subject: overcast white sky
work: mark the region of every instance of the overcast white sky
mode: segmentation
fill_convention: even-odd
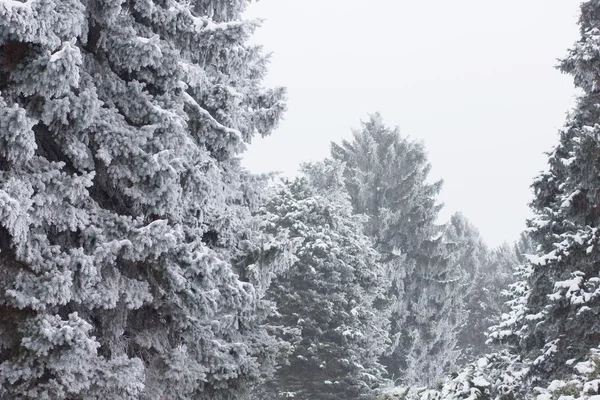
[[[266,85],[287,86],[289,94],[288,111],[278,130],[271,137],[255,140],[245,155],[244,164],[254,172],[280,171],[289,176],[295,173],[300,162],[321,159],[328,155],[330,142],[351,137],[351,128],[358,128],[369,112],[380,111],[388,125],[398,125],[404,135],[425,142],[433,168],[431,177],[445,180],[440,199],[445,205],[441,217],[444,222],[454,211],[462,211],[480,230],[485,240],[493,246],[515,239],[525,226],[524,221],[530,214],[527,204],[531,197],[530,182],[546,164],[545,153],[557,142],[557,134],[574,99],[572,80],[552,67],[578,37],[577,21],[579,0],[427,0],[262,0],[250,6],[247,15],[266,19],[253,41],[264,45],[265,50],[273,53]]]

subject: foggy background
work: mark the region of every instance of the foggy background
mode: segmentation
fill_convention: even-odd
[[[288,87],[288,111],[278,130],[271,137],[255,140],[244,156],[244,165],[254,172],[280,171],[289,177],[295,173],[300,162],[321,159],[329,154],[329,142],[351,137],[351,128],[358,128],[369,113],[380,111],[387,125],[398,125],[403,135],[425,142],[432,168],[431,179],[443,178],[445,183],[439,198],[445,204],[440,222],[446,221],[452,212],[461,211],[478,227],[487,243],[493,246],[515,239],[525,226],[531,194],[529,185],[546,163],[544,152],[551,149],[575,96],[571,79],[553,68],[577,38],[578,0],[508,0],[504,1],[458,0],[403,1],[381,0],[262,0],[250,6],[246,16],[266,19],[252,40],[263,45],[266,52],[273,52],[266,85]]]

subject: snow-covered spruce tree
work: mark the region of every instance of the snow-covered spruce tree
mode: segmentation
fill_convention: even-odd
[[[460,351],[460,363],[473,360],[475,356],[482,354],[487,350],[485,332],[490,325],[489,320],[490,316],[497,314],[489,312],[494,308],[491,302],[492,298],[489,283],[493,282],[496,276],[494,268],[489,268],[489,251],[476,228],[460,212],[452,215],[444,230],[443,240],[449,251],[449,264],[453,266],[455,270],[461,272],[460,285],[462,289],[459,294],[450,300],[454,303],[446,305],[457,313],[456,322],[459,333],[457,339],[457,347]]]
[[[467,355],[462,361],[473,360],[450,375],[434,389],[400,387],[389,389],[381,399],[430,400],[487,399],[512,400],[533,398],[525,378],[530,368],[528,360],[519,354],[519,333],[514,330],[522,323],[525,316],[523,302],[526,298],[524,290],[528,274],[526,265],[519,263],[525,259],[523,253],[531,250],[532,241],[524,233],[514,246],[504,245],[492,251],[483,259],[473,288],[470,293],[466,308],[468,315],[465,326],[460,335],[459,346],[468,344]],[[490,333],[491,338],[484,344],[486,328]],[[501,297],[508,298],[507,304],[502,305]],[[487,329],[492,322],[497,324]],[[450,225],[456,225],[454,218]],[[509,312],[503,313],[506,308]]]
[[[131,0],[126,2],[109,0],[0,0],[0,397],[15,399],[229,399],[241,397],[247,383],[258,379],[278,352],[278,341],[267,333],[258,316],[269,307],[261,299],[274,266],[264,263],[247,274],[248,261],[244,254],[260,247],[258,227],[250,216],[260,197],[259,180],[243,173],[235,156],[256,133],[270,134],[284,108],[282,90],[267,90],[260,87],[266,61],[257,48],[245,44],[256,23],[240,20],[245,0]]]
[[[294,350],[287,365],[281,367],[274,380],[268,386],[275,398],[292,396],[301,399],[352,399],[368,394],[381,383],[385,368],[377,360],[389,345],[388,332],[389,316],[385,300],[386,284],[376,251],[372,248],[370,240],[362,233],[364,218],[354,214],[344,187],[341,163],[328,161],[323,163],[308,164],[303,167],[302,176],[286,184],[265,210],[269,218],[265,226],[275,236],[283,233],[299,243],[296,253],[297,262],[274,280],[267,295],[277,303],[279,315],[272,322],[288,328],[285,339],[294,340]]]
[[[600,41],[600,1],[587,1],[581,5],[581,38],[560,65],[561,70],[574,76],[575,84],[584,91],[569,116],[565,127],[560,133],[559,144],[549,153],[548,168],[533,182],[535,197],[531,205],[536,216],[529,221],[529,234],[533,240],[520,240],[518,248],[537,247],[534,255],[517,270],[517,281],[509,287],[511,311],[506,314],[500,324],[492,329],[491,340],[503,344],[507,351],[505,363],[488,371],[496,374],[494,392],[511,399],[536,397],[541,400],[548,400],[568,397],[585,399],[600,392],[600,364],[597,347],[600,342],[600,325],[597,318],[600,311],[600,253],[598,246],[600,215],[600,176],[598,168],[600,149],[600,90],[598,85],[600,74],[598,45]]]
[[[466,325],[470,324],[478,332],[469,335],[467,339],[476,345],[480,344],[482,334],[481,330],[492,321],[499,317],[502,307],[499,306],[498,293],[501,289],[497,287],[506,285],[507,279],[506,275],[511,271],[516,271],[516,282],[508,285],[505,295],[510,301],[503,307],[511,306],[510,311],[502,315],[502,321],[491,328],[489,353],[483,355],[484,347],[473,346],[470,356],[473,360],[449,375],[434,388],[400,386],[381,390],[378,400],[433,400],[484,399],[509,400],[536,398],[531,392],[531,388],[526,378],[529,371],[530,362],[519,354],[519,332],[515,332],[515,327],[521,326],[526,313],[523,304],[526,296],[523,290],[529,275],[526,264],[519,264],[519,260],[525,260],[524,254],[531,254],[532,242],[527,234],[522,234],[514,246],[504,245],[491,252],[491,257],[481,265],[480,271],[488,271],[489,279],[477,278],[477,282],[488,285],[488,290],[474,290],[474,301],[481,303],[479,308],[470,308],[474,305],[468,301],[466,309],[469,313]],[[595,362],[600,365],[598,349],[593,349],[585,361],[574,365],[579,374],[562,381],[554,381],[547,390],[541,389],[546,394],[551,393],[550,397],[542,397],[537,400],[557,400],[561,394],[572,393],[575,383],[582,393],[596,384],[600,384],[600,380],[594,381],[594,377],[600,377],[600,368],[594,369]],[[455,215],[448,226],[445,235],[458,226],[465,234],[469,230],[463,217],[457,219]],[[463,235],[472,239],[479,237],[472,234]],[[469,240],[462,244],[470,248]],[[461,332],[462,336],[468,333],[466,329]],[[495,278],[500,282],[492,282]]]
[[[447,244],[455,246],[450,250],[450,262],[457,265],[456,269],[464,272],[467,284],[464,291],[464,309],[466,314],[459,336],[458,347],[461,351],[460,363],[472,361],[494,350],[500,350],[502,346],[497,343],[494,347],[487,342],[488,329],[501,323],[502,315],[511,309],[506,303],[508,299],[505,293],[510,289],[510,285],[515,282],[515,274],[518,270],[520,265],[525,262],[524,252],[530,255],[533,251],[530,239],[526,234],[522,234],[518,242],[513,245],[506,243],[492,250],[488,249],[476,228],[461,214],[456,214],[451,217],[444,233],[444,239]]]
[[[454,373],[444,383],[439,383],[435,389],[430,389],[423,387],[398,387],[383,389],[376,400],[491,400],[490,384],[483,375],[482,368],[486,366],[483,358],[480,364],[470,364],[461,369],[460,373]]]
[[[456,339],[456,310],[448,311],[445,306],[460,290],[460,275],[448,265],[446,250],[442,243],[441,228],[435,225],[440,206],[435,199],[441,187],[441,181],[431,184],[426,181],[430,168],[423,145],[400,136],[398,128],[392,129],[385,126],[379,114],[374,114],[354,134],[352,141],[345,141],[340,145],[332,144],[332,157],[347,164],[345,172],[346,184],[355,212],[369,216],[366,232],[372,238],[385,266],[391,286],[388,296],[394,299],[391,333],[394,340],[393,353],[385,359],[390,374],[396,378],[401,377],[407,382],[433,383],[455,360],[458,354],[453,350]]]
[[[539,257],[532,259],[529,269],[528,286],[525,290],[525,315],[521,327],[513,330],[520,335],[521,350],[532,360],[530,380],[537,385],[572,372],[574,362],[582,359],[600,343],[600,251],[598,244],[600,233],[600,37],[600,1],[585,1],[581,6],[581,37],[559,66],[562,71],[572,75],[575,83],[583,91],[560,134],[559,143],[549,154],[548,169],[537,178],[533,185],[535,196],[532,206],[535,216],[529,223],[532,237],[539,245]]]

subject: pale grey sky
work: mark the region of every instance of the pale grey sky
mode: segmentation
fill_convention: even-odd
[[[546,164],[545,152],[553,146],[575,94],[570,78],[552,68],[577,38],[578,0],[427,0],[261,0],[250,7],[247,16],[267,19],[252,40],[273,53],[266,84],[287,86],[289,94],[288,111],[278,130],[267,139],[256,139],[244,156],[244,165],[254,172],[280,171],[289,176],[295,173],[300,162],[321,159],[328,155],[330,142],[351,137],[351,128],[358,128],[369,113],[380,111],[388,125],[398,125],[404,135],[425,142],[432,165],[432,178],[443,178],[445,183],[439,200],[446,204],[440,218],[444,221],[455,211],[461,211],[478,227],[486,241],[493,246],[515,239],[524,228],[524,221],[530,214],[527,205],[531,197],[530,182]]]

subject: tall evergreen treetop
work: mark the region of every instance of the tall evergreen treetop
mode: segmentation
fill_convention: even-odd
[[[388,342],[389,311],[384,297],[387,286],[382,268],[378,263],[378,253],[372,248],[370,239],[362,233],[365,217],[353,213],[343,181],[343,165],[330,161],[304,165],[302,176],[286,184],[267,206],[270,215],[268,229],[278,232],[284,231],[293,240],[299,243],[296,253],[298,259],[289,269],[274,280],[268,296],[276,302],[279,314],[274,322],[296,330],[298,335],[288,365],[282,366],[271,386],[270,394],[281,392],[283,398],[292,394],[300,398],[339,399],[354,399],[370,394],[372,389],[381,384],[384,368],[379,362],[379,356],[385,352]]]
[[[455,304],[448,300],[457,293],[458,277],[450,264],[441,238],[442,228],[435,223],[441,206],[437,201],[437,195],[443,182],[430,183],[427,178],[431,168],[423,145],[401,136],[398,128],[387,128],[379,114],[373,114],[363,125],[361,130],[354,131],[353,141],[343,141],[341,145],[332,144],[331,153],[333,158],[346,164],[344,177],[354,210],[369,217],[366,232],[372,239],[381,255],[391,286],[388,296],[395,303],[392,307],[392,335],[394,342],[392,353],[385,361],[391,374],[408,382],[426,384],[434,382],[453,363],[457,356],[454,350],[456,339],[454,313],[448,313],[445,304]]]
[[[423,241],[429,239],[436,234],[434,226],[441,205],[435,201],[443,182],[428,183],[428,176],[431,168],[423,144],[401,136],[398,127],[390,128],[384,125],[381,115],[377,113],[370,116],[369,120],[362,123],[362,129],[353,131],[353,141],[342,141],[341,146],[332,142],[331,149],[332,157],[346,163],[346,183],[356,212],[370,216],[367,231],[370,236],[376,238],[376,243],[380,250],[391,252],[395,249],[407,254],[417,253]]]
[[[532,206],[535,216],[529,223],[532,237],[539,244],[538,257],[533,257],[526,273],[528,286],[523,289],[525,301],[515,303],[514,313],[524,310],[526,314],[512,331],[518,333],[520,346],[532,360],[531,377],[545,381],[572,370],[573,361],[581,358],[600,343],[600,253],[598,242],[600,235],[600,89],[598,85],[600,77],[600,1],[585,1],[581,6],[581,37],[559,66],[562,71],[572,75],[575,83],[583,91],[560,133],[559,144],[549,153],[548,169],[537,178],[533,185],[535,196]]]
[[[260,298],[275,266],[264,264],[257,273],[247,274],[244,253],[260,247],[258,228],[249,222],[260,195],[259,181],[242,171],[236,156],[255,134],[269,135],[284,110],[284,90],[262,88],[266,60],[258,47],[246,44],[257,23],[240,19],[247,0],[145,0],[115,1],[1,0],[0,11],[0,397],[19,399],[157,399],[169,398],[226,399],[240,397],[247,382],[258,379],[279,345],[262,327],[256,311],[268,307]]]

